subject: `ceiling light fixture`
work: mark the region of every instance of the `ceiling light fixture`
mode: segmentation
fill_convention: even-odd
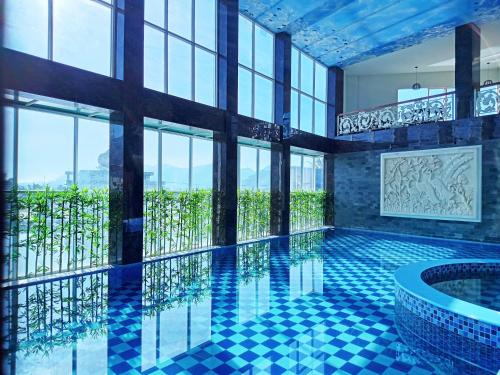
[[[421,84],[418,81],[418,66],[415,66],[415,82],[412,86],[412,89],[417,90],[421,88]]]
[[[490,62],[487,62],[486,72],[487,78],[483,83],[483,86],[485,86],[493,84],[493,82],[490,78],[489,80],[489,71],[488,67],[489,69]]]

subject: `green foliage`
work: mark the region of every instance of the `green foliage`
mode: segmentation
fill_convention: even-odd
[[[40,191],[27,191],[15,189],[8,193],[7,206],[10,219],[8,233],[9,257],[9,275],[11,279],[24,278],[97,266],[107,264],[108,259],[109,197],[107,189],[80,189],[73,185],[70,189],[62,191],[54,191],[48,187]]]
[[[263,191],[246,189],[238,191],[238,218],[237,223],[238,241],[241,241],[265,237],[270,235],[270,224],[271,206],[270,193]]]
[[[199,190],[176,192],[164,190],[144,192],[144,257],[150,257],[210,246],[212,234],[212,190]]]
[[[321,227],[324,223],[326,199],[326,193],[323,191],[292,191],[290,195],[290,228],[291,232],[295,232],[304,230],[313,229]]]

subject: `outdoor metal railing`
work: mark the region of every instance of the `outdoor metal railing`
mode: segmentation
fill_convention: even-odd
[[[428,122],[446,121],[455,119],[455,92],[452,92],[404,101],[376,107],[370,109],[345,113],[339,115],[337,121],[337,135],[343,135],[381,129],[393,128]]]

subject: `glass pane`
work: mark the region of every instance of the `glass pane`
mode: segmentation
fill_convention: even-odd
[[[314,61],[309,57],[301,52],[301,59],[300,63],[301,67],[300,72],[301,70],[300,81],[300,87],[301,91],[305,92],[313,96],[313,67]]]
[[[315,189],[316,191],[320,191],[324,190],[324,158],[321,156],[314,158],[315,168]]]
[[[192,87],[191,82],[191,45],[176,38],[168,35],[168,93],[177,96],[187,99],[192,99],[191,90]]]
[[[315,124],[314,133],[322,136],[326,136],[326,105],[323,103],[316,100],[315,101],[315,115],[314,120]]]
[[[158,131],[145,129],[144,134],[144,189],[149,190],[158,189],[158,179],[159,175],[158,162],[158,155],[159,151],[158,146]]]
[[[13,186],[13,173],[14,151],[14,108],[10,107],[3,107],[4,133],[4,146],[3,150],[4,164],[5,179],[7,191]]]
[[[4,0],[4,46],[8,48],[44,58],[48,58],[48,4],[47,0]]]
[[[213,144],[212,140],[208,140],[196,138],[193,138],[192,163],[192,189],[212,189],[212,170],[213,148]]]
[[[326,101],[327,83],[327,69],[323,65],[316,63],[315,64],[315,97],[323,101]]]
[[[309,156],[304,156],[303,159],[303,184],[302,189],[305,190],[309,191],[313,190],[314,183],[313,170],[313,165],[314,161],[313,157]]]
[[[311,98],[305,95],[301,94],[300,97],[300,129],[307,132],[312,132],[312,119],[313,103]]]
[[[238,113],[247,116],[252,116],[252,74],[247,70],[243,68],[239,67],[238,70]]]
[[[216,85],[215,78],[215,72],[216,68],[215,63],[215,55],[198,48],[195,48],[195,101],[208,105],[215,106],[215,89]]]
[[[164,49],[164,41],[165,35],[164,33],[149,26],[145,25],[144,32],[144,86],[148,88],[162,92],[165,92],[165,81],[164,56],[165,58]]]
[[[291,92],[291,106],[290,123],[292,128],[296,128],[297,130],[299,127],[299,117],[298,119],[299,111],[299,95],[297,91],[293,90]]]
[[[214,51],[216,50],[216,0],[195,0],[195,42]]]
[[[109,123],[100,121],[80,119],[78,121],[78,173],[77,182],[80,187],[97,188],[103,188],[108,187],[109,175]]]
[[[193,0],[168,0],[168,30],[174,33],[187,39],[191,40],[192,14],[191,5]]]
[[[184,191],[189,189],[189,138],[187,137],[166,133],[162,133],[162,187],[173,191]]]
[[[111,63],[111,8],[92,1],[84,0],[53,0],[53,17],[54,31],[53,54],[54,60],[63,63],[104,75],[110,75]]]
[[[268,122],[273,122],[273,81],[262,77],[258,75],[255,75],[255,94],[254,117]]]
[[[238,53],[239,63],[248,67],[252,69],[252,22],[245,18],[246,17],[239,16],[238,42]]]
[[[145,0],[145,20],[160,27],[165,28],[165,0]]]
[[[252,147],[240,146],[239,155],[239,185],[240,189],[257,189],[257,158],[257,149]]]
[[[302,186],[302,182],[301,181],[302,177],[301,162],[301,156],[296,154],[292,154],[291,156],[291,160],[290,181],[290,186],[291,190],[300,190]]]
[[[291,76],[291,83],[292,87],[299,89],[299,50],[293,47],[292,48],[292,55]]]
[[[259,149],[259,174],[258,189],[265,191],[270,191],[270,187],[271,165],[271,154],[270,150],[264,149]]]
[[[274,65],[274,45],[273,34],[267,31],[263,28],[255,24],[255,70],[270,77],[273,77]]]
[[[19,117],[18,181],[20,186],[31,189],[43,189],[46,184],[56,189],[63,189],[69,187],[73,181],[73,160],[74,150],[73,146],[74,138],[74,121],[72,117],[20,109]]]

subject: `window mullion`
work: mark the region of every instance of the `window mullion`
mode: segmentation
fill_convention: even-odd
[[[156,130],[156,131],[158,135],[158,154],[157,158],[158,168],[157,172],[158,178],[157,187],[159,191],[163,188],[162,183],[162,133],[164,133],[160,130]]]
[[[79,126],[78,117],[74,116],[76,117],[73,117],[74,122],[73,135],[73,143],[74,141],[73,148],[73,184],[78,184],[78,140]]]
[[[189,162],[188,169],[189,167],[189,172],[188,190],[191,191],[192,189],[192,181],[193,157],[193,138],[191,137],[189,137]]]
[[[259,174],[260,167],[260,150],[258,147],[256,150],[256,172],[257,170],[256,179],[256,185],[258,191],[259,189],[260,172]]]
[[[165,1],[164,12],[165,12],[164,17],[164,21],[165,31],[163,31],[164,35],[164,64],[163,68],[164,72],[164,89],[165,93],[169,93],[168,86],[168,66],[169,62],[168,57],[169,59],[168,48],[168,39],[169,35],[168,30],[169,25],[168,24],[168,7],[169,3],[167,0],[163,0]]]
[[[53,0],[48,0],[48,52],[48,58],[49,60],[53,60],[53,10]]]

